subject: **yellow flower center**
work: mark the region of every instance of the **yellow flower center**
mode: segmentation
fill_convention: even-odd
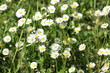
[[[10,39],[8,38],[4,39],[8,41]]]
[[[22,14],[24,12],[19,12],[19,14]]]

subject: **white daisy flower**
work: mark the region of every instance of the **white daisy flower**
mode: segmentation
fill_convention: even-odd
[[[10,29],[9,27],[9,32],[16,32],[17,30],[17,28],[15,27],[11,27]]]
[[[59,0],[51,0],[51,4],[53,5],[58,3],[59,2],[61,1]]]
[[[107,47],[104,51],[104,55],[110,55],[110,51]]]
[[[26,22],[26,18],[22,18],[18,20],[18,23],[20,23],[24,24]]]
[[[104,48],[100,48],[102,49],[99,49],[97,54],[99,55],[103,55],[104,53]]]
[[[35,30],[35,28],[30,26],[27,28],[28,33],[29,32],[34,32]]]
[[[39,21],[38,20],[42,19],[42,14],[40,12],[36,12],[34,16],[33,15],[33,20]]]
[[[48,25],[46,26],[51,26],[53,24],[53,20],[52,19],[48,19],[46,23]]]
[[[62,5],[60,9],[63,10],[65,10],[69,7],[67,6],[69,5],[66,4]]]
[[[101,25],[101,28],[107,28],[109,24],[107,23],[105,23]]]
[[[93,14],[97,17],[98,17],[102,16],[102,12],[99,10],[95,11],[95,14]]]
[[[38,49],[41,53],[45,51],[46,51],[46,49],[45,45],[42,45],[38,47]]]
[[[4,42],[9,43],[11,41],[11,37],[9,35],[7,36],[6,36],[3,38]]]
[[[78,19],[80,19],[84,16],[80,13],[78,13],[77,16]]]
[[[51,58],[55,59],[58,58],[59,54],[58,51],[54,51],[56,52],[51,52]]]
[[[32,20],[31,19],[27,19],[26,22],[26,24],[28,24],[32,23]]]
[[[49,5],[48,10],[50,13],[54,13],[56,9],[54,6],[50,6]]]
[[[17,10],[16,15],[18,18],[23,17],[26,13],[25,9],[24,9],[21,8]]]
[[[39,41],[42,42],[46,42],[47,38],[46,35],[40,35],[39,37]]]
[[[65,58],[69,58],[71,55],[72,54],[68,51],[64,51],[63,54]]]
[[[73,66],[71,66],[68,71],[70,72],[68,73],[71,73],[75,71],[77,69]]]
[[[79,51],[81,51],[85,50],[86,46],[85,44],[80,44],[79,47]]]
[[[54,41],[55,43],[59,43],[60,41],[60,39],[59,38],[55,38]]]
[[[69,16],[66,14],[64,14],[63,17],[63,21],[68,21],[69,20]]]
[[[17,47],[21,47],[25,44],[21,41],[18,42],[14,45]]]
[[[65,48],[66,53],[67,52],[71,51],[71,48]]]
[[[81,28],[80,27],[76,27],[75,29],[74,27],[74,32],[75,30],[76,34],[80,32],[81,30]]]
[[[55,43],[51,45],[51,49],[56,51],[60,50],[61,46],[59,44]]]
[[[110,67],[103,67],[101,69],[103,72],[107,72],[109,68]]]
[[[93,68],[97,65],[95,63],[91,62],[88,64],[87,63],[87,67],[92,68]]]
[[[77,73],[85,73],[84,70],[80,69],[80,71],[79,69]]]
[[[7,9],[7,5],[6,4],[2,4],[0,7],[0,11],[3,11]]]
[[[33,69],[37,68],[38,64],[37,62],[31,62],[30,67],[32,69]]]
[[[62,29],[63,29],[68,25],[64,24],[61,24],[58,26]]]
[[[75,2],[69,6],[72,6],[70,7],[75,9],[80,5],[76,2]]]
[[[110,6],[105,6],[103,9],[103,11],[110,12]]]
[[[47,19],[43,19],[41,22],[42,27],[43,26],[47,26]]]
[[[4,48],[2,52],[3,55],[8,55],[9,53],[9,49],[8,48]]]
[[[6,0],[6,2],[11,2],[13,0]]]
[[[30,36],[28,37],[27,38],[27,42],[30,43],[34,43],[36,40],[34,36]]]
[[[45,34],[44,33],[44,30],[40,28],[38,30],[37,28],[36,34],[41,35]]]
[[[109,14],[110,13],[106,11],[102,11],[102,15],[105,16]]]
[[[63,18],[58,17],[57,19],[56,17],[56,22],[58,23],[62,23],[63,22]]]

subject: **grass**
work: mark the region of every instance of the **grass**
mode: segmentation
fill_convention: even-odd
[[[47,11],[43,10],[41,10],[42,6],[47,8],[50,4],[50,0],[12,0],[11,2],[7,2],[4,0],[0,0],[0,5],[5,4],[7,4],[7,10],[3,11],[0,11],[0,64],[0,72],[3,73],[34,73],[38,71],[42,73],[68,73],[68,70],[73,64],[76,69],[73,73],[75,73],[80,69],[84,70],[85,72],[86,73],[99,73],[101,68],[102,68],[105,63],[110,63],[110,55],[108,56],[104,56],[106,55],[99,56],[97,53],[100,48],[110,48],[110,30],[109,32],[110,27],[109,25],[106,29],[102,29],[101,26],[104,22],[110,24],[109,19],[110,21],[110,15],[98,17],[94,16],[94,12],[99,9],[102,10],[105,6],[110,5],[110,0],[102,0],[104,1],[98,0],[62,0],[57,4],[54,5],[56,9],[55,13],[52,14]],[[32,33],[27,32],[27,28],[31,26],[35,28],[35,30],[36,30],[40,28],[44,29],[44,33],[46,34],[47,38],[46,42],[40,43],[42,42],[33,43],[31,44],[27,43],[27,37]],[[46,17],[53,20],[55,23],[50,26],[42,26],[41,23],[42,19],[37,21],[33,20],[33,15],[38,11],[42,12],[40,13],[42,14],[46,12],[50,16]],[[32,23],[28,25],[27,26],[25,22],[22,27],[17,27],[17,22],[18,22],[19,18],[17,18],[15,14],[18,9],[19,9],[23,7],[26,11],[24,18],[28,19],[28,18],[32,19]],[[54,38],[60,38],[61,41],[57,44],[60,44],[61,48],[59,52],[60,56],[56,59],[52,59],[50,55],[51,54],[51,50],[50,46],[54,43]],[[63,23],[67,25],[64,29],[60,28],[58,23],[56,23],[55,20],[57,17],[61,17],[64,15],[62,14],[66,14],[70,17],[68,21]],[[63,4],[67,4],[69,5],[74,1],[78,2],[79,6],[75,9],[71,9],[70,5],[66,11],[61,11],[60,8]],[[71,48],[71,52],[70,50],[71,55],[69,58],[65,58],[63,54],[64,51],[66,47],[67,47]],[[78,12],[83,14],[83,15],[82,19],[76,19],[71,16],[72,12],[73,14],[74,12]],[[11,42],[7,43],[4,42],[3,39],[6,35],[10,35],[12,39]],[[46,51],[42,53],[40,53],[38,49],[39,45],[45,45],[46,47]],[[15,43],[19,41],[23,41],[25,43],[24,44],[21,48],[17,48],[15,47]],[[38,63],[38,65],[36,69],[31,69],[30,67],[30,63],[34,61]],[[79,45],[84,43],[86,45],[86,49],[83,51],[79,51],[78,46],[79,48]],[[10,51],[8,55],[4,56],[1,51],[5,48],[8,48]],[[13,33],[9,33],[9,28],[16,26],[17,28],[17,32]],[[88,68],[86,65],[91,62],[93,62],[97,65],[93,68]],[[68,42],[68,38],[76,38],[77,42],[73,44],[71,42]],[[76,27],[81,27],[81,31],[77,34],[75,33],[74,28]],[[64,44],[63,40],[64,41],[69,44]],[[110,71],[108,70],[109,71],[105,73],[109,73]],[[91,27],[90,28],[90,29],[87,28]]]

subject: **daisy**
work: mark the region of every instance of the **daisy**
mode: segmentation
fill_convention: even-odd
[[[31,36],[27,37],[27,42],[30,43],[34,43],[36,41],[35,37]]]
[[[58,17],[57,19],[56,17],[56,22],[58,23],[62,23],[63,22],[63,18]]]
[[[78,13],[77,16],[78,19],[80,19],[84,16],[80,13]]]
[[[68,51],[64,51],[63,54],[65,58],[69,58],[71,55],[72,54]]]
[[[14,45],[18,48],[19,47],[21,47],[25,44],[21,41],[18,42]]]
[[[72,65],[69,69],[69,73],[71,73],[75,71],[77,69],[73,66]]]
[[[107,47],[104,51],[104,55],[110,55],[110,51]]]
[[[3,11],[7,9],[7,5],[6,4],[2,4],[0,7],[0,11]]]
[[[51,52],[51,58],[55,59],[58,58],[59,54],[58,51],[53,51],[55,52]]]
[[[35,30],[35,28],[30,26],[30,27],[27,28],[27,31],[30,32],[34,32]]]
[[[55,38],[54,41],[55,43],[59,43],[60,41],[60,39],[59,38]]]
[[[27,19],[26,22],[26,24],[28,24],[32,23],[32,20],[31,19]]]
[[[13,0],[6,0],[6,2],[11,2]]]
[[[66,14],[64,14],[63,17],[63,21],[68,21],[69,20],[69,16]]]
[[[24,9],[21,8],[17,10],[16,15],[18,18],[23,17],[26,13],[25,9]]]
[[[103,9],[103,11],[110,12],[110,6],[105,6]]]
[[[26,22],[26,18],[22,18],[18,20],[18,24],[19,28],[21,25],[22,27],[25,22]]]
[[[42,42],[46,42],[47,38],[46,35],[40,35],[39,37],[39,41]]]
[[[16,32],[17,30],[17,28],[15,27],[11,27],[10,29],[9,27],[9,32]]]
[[[103,72],[107,72],[109,68],[110,67],[103,67],[101,69]]]
[[[3,55],[8,55],[9,53],[9,49],[8,48],[4,48],[2,52]]]
[[[69,6],[72,6],[70,7],[75,9],[80,5],[76,2],[75,2]]]
[[[51,49],[57,51],[59,50],[61,46],[59,44],[55,43],[51,45]]]
[[[38,47],[38,48],[41,53],[45,51],[46,49],[45,45],[42,45]]]
[[[94,68],[96,64],[92,62],[90,62],[87,66],[87,67],[92,68]]]
[[[81,51],[85,50],[86,46],[85,44],[80,44],[79,47],[79,51]]]
[[[7,36],[6,36],[3,38],[4,42],[9,43],[11,41],[11,37],[9,35]]]
[[[33,20],[39,21],[38,20],[42,19],[42,14],[40,12],[36,12],[34,16],[33,15]]]
[[[105,23],[101,25],[101,28],[107,28],[109,24],[107,23]]]
[[[37,68],[37,64],[38,66],[37,62],[31,62],[30,67],[32,69],[33,69]]]
[[[64,24],[61,24],[58,26],[62,29],[63,29],[68,25]]]
[[[51,26],[53,24],[53,20],[52,19],[48,19],[46,23],[47,26]]]
[[[54,13],[56,9],[54,6],[50,6],[49,5],[48,10],[50,13]]]
[[[66,4],[62,5],[60,9],[63,10],[65,10],[69,7],[67,6],[69,5]]]
[[[102,16],[102,12],[99,10],[95,11],[95,14],[93,14],[97,17],[98,17]]]
[[[40,28],[38,30],[37,28],[36,34],[41,35],[45,34],[44,33],[44,30]]]
[[[86,73],[81,69],[79,70],[78,71],[77,73]]]
[[[59,0],[51,0],[51,4],[53,5],[58,3],[59,2],[61,1]]]
[[[99,50],[97,54],[99,55],[103,55],[104,53],[104,48],[103,48],[99,49]]]
[[[80,32],[81,30],[81,28],[80,27],[76,27],[75,29],[74,27],[74,32],[75,30],[76,34]]]
[[[109,14],[110,13],[106,11],[102,11],[102,15],[105,16]]]
[[[68,52],[72,49],[70,48],[65,48],[65,51]]]

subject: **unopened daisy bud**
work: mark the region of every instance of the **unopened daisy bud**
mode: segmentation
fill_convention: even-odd
[[[95,23],[99,23],[100,21],[100,19],[98,17],[95,22]]]

